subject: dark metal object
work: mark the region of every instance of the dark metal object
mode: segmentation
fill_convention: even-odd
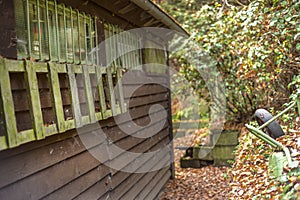
[[[175,149],[184,150],[185,150],[185,154],[184,157],[189,157],[193,158],[193,147],[180,146],[176,146]]]
[[[261,126],[257,128],[247,124],[245,125],[248,130],[253,134],[264,141],[272,146],[272,147],[277,148],[283,151],[287,160],[288,166],[292,168],[298,166],[299,163],[295,161],[292,161],[290,153],[288,148],[283,145],[279,142],[274,139],[267,134],[262,131],[264,128],[269,127],[272,123],[276,121],[276,119],[283,115],[285,113],[292,108],[297,105],[298,105],[298,109],[299,113],[298,113],[300,116],[300,95],[298,92],[298,97],[295,101],[291,102],[289,106],[281,112],[275,116],[269,119],[263,124]]]
[[[283,135],[284,135],[284,133],[281,127],[277,121],[278,120],[276,120],[272,122],[266,127],[265,128],[265,132],[271,136],[271,137],[275,139]],[[256,119],[258,122],[260,126],[267,122],[268,121],[274,117],[266,110],[264,109],[257,109],[255,113]]]

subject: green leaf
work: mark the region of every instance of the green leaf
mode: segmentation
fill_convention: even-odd
[[[297,43],[296,46],[296,50],[300,51],[300,43]]]
[[[281,176],[283,171],[284,166],[287,164],[287,159],[284,154],[283,152],[276,152],[272,154],[269,159],[268,172],[270,177],[275,178],[277,178]]]

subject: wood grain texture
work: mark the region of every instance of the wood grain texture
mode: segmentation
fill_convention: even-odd
[[[14,11],[14,2],[12,1],[6,0],[1,2],[0,7],[0,25],[1,29],[0,34],[0,55],[7,58],[11,58],[16,59],[17,57],[17,44],[16,33],[15,26],[16,28],[16,23]]]
[[[130,101],[129,112],[132,119],[128,118],[123,114],[92,124],[84,126],[79,129],[90,143],[89,147],[84,146],[75,130],[69,130],[65,134],[52,136],[43,141],[31,143],[23,147],[9,150],[5,156],[1,157],[6,152],[0,152],[0,173],[5,175],[0,178],[0,199],[32,198],[59,199],[100,199],[110,197],[117,199],[132,199],[142,197],[151,198],[157,195],[171,174],[169,164],[171,157],[171,150],[145,158],[139,157],[128,158],[124,153],[114,152],[109,146],[113,144],[126,151],[137,153],[151,152],[168,146],[170,142],[168,119],[163,125],[162,130],[148,138],[139,138],[139,132],[125,133],[121,128],[128,126],[132,120],[137,124],[144,127],[141,131],[150,135],[161,126],[160,122],[166,119],[164,113],[168,108],[168,96],[165,88],[159,85],[146,85],[139,89]],[[50,89],[47,88],[47,83],[37,79],[37,83],[45,90],[45,97],[55,87],[60,87],[58,69],[53,65],[49,65],[50,71]],[[62,92],[57,92],[56,96],[52,96],[52,101],[41,99],[41,111],[48,109],[56,98],[61,101],[59,109],[54,107],[56,119],[58,119],[57,112],[63,111],[63,106],[71,106],[71,102],[66,102],[70,105],[63,105]],[[121,169],[126,171],[151,170],[160,165],[167,165],[168,167],[148,173],[128,173],[116,170],[107,166],[118,164]],[[162,108],[150,112],[154,117],[150,125],[149,110],[155,104],[160,104]],[[101,162],[94,158],[90,153],[102,151]],[[99,138],[97,131],[101,128],[107,136]],[[61,122],[66,123],[63,112],[61,113]],[[82,87],[89,84],[84,82],[77,83]],[[27,91],[23,89],[15,92],[22,94]],[[95,84],[95,80],[90,80],[90,87]],[[70,86],[66,85],[65,91],[69,90]],[[164,180],[162,184],[158,184],[160,179]],[[124,87],[130,87],[135,86],[130,84]],[[25,112],[20,108],[19,113]],[[16,195],[15,190],[21,191]],[[79,97],[78,102],[82,104]],[[139,188],[136,183],[140,184]]]

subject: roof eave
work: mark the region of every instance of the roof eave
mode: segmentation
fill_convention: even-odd
[[[129,0],[133,3],[139,7],[144,10],[152,16],[157,20],[159,21],[169,28],[175,31],[177,31],[184,35],[189,36],[190,34],[173,18],[156,5],[156,4],[149,0]]]

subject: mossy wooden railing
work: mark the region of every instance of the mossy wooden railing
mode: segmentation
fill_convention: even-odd
[[[2,150],[18,146],[21,144],[36,140],[41,140],[48,136],[86,125],[121,113],[126,111],[124,101],[122,85],[120,81],[121,75],[121,69],[114,67],[103,67],[49,63],[41,63],[29,61],[19,61],[0,58],[0,83],[1,99],[2,105],[0,106],[1,112],[1,122],[4,127],[5,132],[0,137],[0,150]],[[26,88],[29,105],[29,110],[33,129],[18,131],[13,98],[13,92],[11,86],[11,80],[10,73],[20,73],[24,73],[24,79],[26,83]],[[44,124],[37,77],[37,73],[46,73],[48,77],[48,82],[50,87],[50,91],[52,103],[52,107],[55,117],[54,123],[49,125]],[[69,81],[69,87],[72,111],[73,115],[71,119],[65,119],[59,76],[59,74],[66,74]],[[84,86],[84,93],[87,107],[88,115],[83,116],[81,112],[76,76],[82,74]],[[90,75],[95,75],[100,105],[100,110],[95,109],[95,102],[91,84]],[[105,96],[104,86],[103,81],[106,81],[109,95]],[[114,84],[112,76],[116,77],[117,83]],[[107,106],[106,97],[110,105],[111,106]],[[118,96],[118,104],[115,97]],[[118,93],[114,92],[115,87]]]

